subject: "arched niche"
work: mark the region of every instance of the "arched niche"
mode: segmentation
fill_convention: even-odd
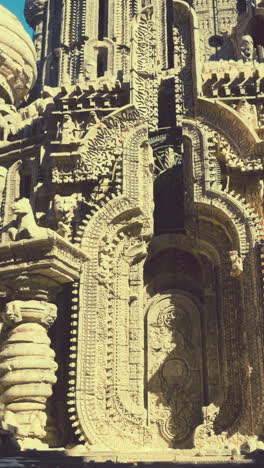
[[[214,240],[211,234],[213,224],[206,223],[198,240],[183,234],[167,234],[154,237],[149,248],[149,254],[144,267],[144,279],[147,299],[145,328],[146,344],[147,379],[146,400],[148,402],[149,420],[156,422],[156,428],[152,427],[157,446],[166,446],[172,448],[193,448],[193,437],[195,429],[202,423],[202,407],[214,402],[224,401],[228,393],[228,379],[225,355],[227,351],[222,327],[223,319],[221,306],[218,302],[223,286],[222,264],[225,250],[221,253],[219,246],[225,238],[226,250],[230,249],[231,241],[228,235],[219,228]],[[166,384],[163,377],[163,367],[172,360],[183,360],[188,370],[188,379],[182,375],[183,381]],[[231,426],[237,418],[240,406],[239,394],[240,389],[236,390],[234,398],[234,411],[230,417],[230,421],[226,422],[227,412],[223,409],[222,423]],[[165,320],[150,318],[154,314],[162,314],[166,309],[171,318]],[[172,372],[171,379],[179,379]],[[181,410],[176,412],[176,401]],[[230,265],[226,264],[227,272]],[[189,396],[186,401],[186,391]],[[155,343],[160,342],[159,348]]]
[[[163,78],[159,87],[159,127],[174,126],[180,121],[184,114],[193,114],[194,103],[195,97],[201,93],[201,74],[199,71],[199,45],[198,22],[196,14],[193,8],[187,2],[180,0],[171,0],[166,3],[166,10],[167,14],[166,23],[167,27],[166,34],[167,39],[164,47],[169,71]],[[175,119],[175,108],[176,110],[176,122]]]
[[[253,344],[244,336],[251,320],[244,308],[243,277],[237,278],[232,275],[232,265],[229,254],[230,250],[239,249],[240,241],[239,234],[232,222],[221,209],[201,203],[196,203],[197,216],[195,233],[177,234],[168,234],[154,237],[149,248],[149,254],[144,267],[144,277],[147,301],[146,312],[150,309],[157,299],[159,313],[173,304],[170,313],[177,317],[177,310],[181,310],[181,297],[191,298],[192,303],[186,316],[175,329],[170,322],[168,329],[164,329],[164,323],[159,330],[158,320],[150,321],[146,318],[146,362],[148,362],[148,389],[146,399],[150,406],[150,421],[156,420],[161,441],[167,440],[168,446],[176,448],[193,448],[193,434],[202,417],[201,409],[212,403],[220,408],[219,414],[215,422],[215,431],[219,433],[225,432],[230,436],[238,432],[246,433],[251,415],[247,410],[247,399],[253,399],[249,382],[244,376],[249,363],[249,350]],[[180,424],[187,429],[181,433],[177,424],[180,417],[175,411],[172,397],[168,395],[162,372],[164,364],[177,356],[180,360],[180,349],[182,358],[186,362],[185,352],[190,344],[196,358],[196,371],[187,383],[177,383],[173,391],[175,399],[179,393],[184,399],[184,393],[189,387],[189,411],[185,410],[181,416],[185,420]],[[178,345],[174,333],[185,334],[184,329],[189,321],[188,345]],[[157,401],[164,406],[164,420],[157,412],[155,420],[153,413],[155,408],[159,408]],[[194,328],[199,331],[200,340],[193,338],[192,332]],[[252,274],[246,254],[245,263],[248,275]],[[159,348],[151,343],[154,339],[161,344]],[[189,367],[193,370],[192,361],[190,356]],[[195,380],[195,391],[191,386]],[[176,300],[173,294],[177,290]],[[149,371],[152,366],[155,371]],[[170,437],[167,429],[170,427]],[[147,338],[154,334],[154,338]]]
[[[263,348],[258,336],[259,323],[262,323],[263,305],[261,294],[260,284],[258,244],[261,238],[261,227],[256,214],[237,193],[222,189],[215,178],[210,177],[209,153],[206,138],[208,127],[200,124],[184,121],[185,147],[185,180],[193,180],[192,188],[186,195],[186,207],[189,220],[187,230],[189,237],[196,239],[199,245],[201,239],[214,246],[218,252],[220,262],[218,267],[220,282],[220,288],[218,293],[219,315],[222,325],[221,329],[223,345],[224,383],[223,402],[221,406],[219,425],[221,431],[227,430],[230,435],[239,432],[243,434],[261,434],[263,419],[263,399],[258,397],[262,394],[262,381],[263,369],[261,363],[263,359]],[[235,250],[240,257],[243,265],[241,273],[233,277],[230,251]],[[226,132],[227,138],[233,139],[233,128]],[[253,370],[250,376],[247,371],[250,366]]]

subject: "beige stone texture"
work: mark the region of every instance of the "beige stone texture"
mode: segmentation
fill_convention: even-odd
[[[4,7],[0,5],[0,42],[1,46],[0,61],[1,65],[0,78],[0,97],[2,102],[16,105],[21,103],[32,87],[36,79],[37,72],[36,65],[36,53],[30,37],[25,31],[23,27],[16,17]]]
[[[0,418],[2,430],[14,434],[22,450],[63,450],[67,456],[82,456],[87,461],[144,462],[245,462],[264,446],[263,310],[264,266],[263,162],[264,146],[264,9],[249,2],[202,0],[92,0],[53,2],[46,0],[26,0],[25,17],[34,30],[33,43],[13,15],[0,6],[0,298],[1,318],[0,351]]]

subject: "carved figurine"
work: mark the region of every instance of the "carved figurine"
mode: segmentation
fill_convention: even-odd
[[[0,130],[1,132],[0,137],[1,141],[7,141],[10,131],[9,125],[8,124],[1,114],[0,115]]]
[[[69,238],[71,231],[71,223],[74,217],[77,207],[77,199],[76,195],[64,197],[56,194],[52,203],[52,210],[54,214],[58,224],[58,228],[57,232],[63,237]]]
[[[63,196],[56,194],[52,200],[49,212],[41,219],[41,224],[56,231],[61,236],[68,239],[71,235],[71,224],[78,208],[78,195],[74,194],[70,196]]]
[[[237,251],[230,251],[229,254],[232,266],[232,268],[230,272],[230,276],[235,277],[239,277],[243,271],[243,262]]]
[[[74,141],[75,141],[76,137],[75,132],[77,130],[76,125],[73,121],[72,117],[68,114],[65,114],[61,123],[59,121],[58,126],[58,130],[57,135],[62,144],[68,144]]]
[[[253,60],[254,58],[254,45],[252,37],[249,35],[245,35],[241,37],[240,41],[240,45],[239,49],[240,53],[240,58],[245,62],[249,62]]]
[[[39,227],[36,223],[32,208],[29,199],[25,198],[22,198],[15,201],[12,208],[13,212],[17,217],[16,222],[16,227],[11,227],[8,231],[11,240],[16,240],[36,238],[41,237],[46,235],[47,231],[46,229]]]
[[[98,117],[96,112],[95,111],[91,111],[89,115],[89,118],[88,125],[92,126],[96,124],[99,124],[100,123],[100,119]]]

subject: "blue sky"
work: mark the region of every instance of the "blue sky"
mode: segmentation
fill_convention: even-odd
[[[28,33],[32,36],[32,30],[27,24],[24,17],[24,10],[25,0],[0,0],[0,5],[1,5],[8,9],[17,16],[24,26]]]

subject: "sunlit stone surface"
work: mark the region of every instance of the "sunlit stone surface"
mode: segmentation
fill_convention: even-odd
[[[262,455],[264,434],[263,323],[263,287],[264,251],[263,240],[264,68],[263,47],[264,7],[231,1],[195,0],[189,3],[179,0],[26,1],[25,18],[34,29],[33,43],[15,17],[1,6],[0,25],[0,191],[1,195],[0,292],[1,311],[0,396],[2,454],[8,455],[29,449],[46,450],[57,464],[77,455],[88,461],[214,463],[246,460]]]
[[[31,89],[36,79],[37,74],[36,65],[36,53],[30,37],[25,31],[23,27],[16,17],[4,7],[0,5],[0,94],[0,99],[9,104],[20,104]]]

